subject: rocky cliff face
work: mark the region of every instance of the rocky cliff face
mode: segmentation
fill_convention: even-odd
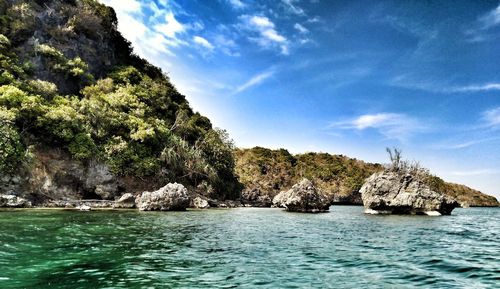
[[[15,174],[3,175],[0,181],[0,193],[18,196],[28,200],[35,206],[60,206],[62,201],[87,199],[98,200],[114,200],[118,198],[125,192],[139,192],[153,188],[153,182],[135,180],[131,181],[127,178],[118,176],[112,173],[107,165],[101,162],[93,162],[83,163],[72,159],[68,154],[56,149],[50,149],[44,148],[33,152],[31,163],[26,167],[21,169]]]

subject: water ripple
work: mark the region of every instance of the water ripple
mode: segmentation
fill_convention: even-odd
[[[438,218],[421,216],[370,216],[362,214],[362,207],[331,207],[331,213],[314,215],[287,213],[277,209],[242,209],[155,213],[127,211],[117,212],[83,212],[19,210],[0,211],[0,288],[256,288],[497,288],[500,283],[500,210],[496,208],[457,209],[452,216]]]

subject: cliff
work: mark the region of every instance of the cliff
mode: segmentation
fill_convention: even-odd
[[[0,188],[1,192],[26,197],[35,204],[49,200],[82,198],[115,199],[123,193],[161,187],[169,182],[181,182],[192,191],[217,199],[234,199],[239,197],[240,186],[234,173],[233,145],[224,131],[213,128],[209,119],[193,111],[183,95],[178,92],[168,78],[161,70],[135,55],[130,44],[117,30],[117,19],[114,10],[93,0],[62,0],[36,1],[0,0]]]

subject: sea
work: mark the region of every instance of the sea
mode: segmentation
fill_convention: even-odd
[[[250,208],[191,210],[183,212],[141,212],[133,210],[84,212],[49,209],[0,209],[0,288],[276,288],[500,288],[500,208],[479,208],[455,209],[451,216],[442,216],[366,215],[360,206],[332,206],[329,213],[312,214],[292,213],[272,208]]]

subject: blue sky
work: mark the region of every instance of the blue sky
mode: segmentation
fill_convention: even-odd
[[[116,9],[121,33],[132,42],[136,53],[162,68],[181,92],[186,95],[194,109],[209,117],[216,127],[226,128],[239,147],[262,146],[272,148],[288,148],[291,152],[320,151],[346,155],[373,162],[387,162],[385,147],[401,147],[406,158],[417,160],[446,180],[465,184],[500,197],[500,3],[495,1],[357,1],[297,0],[258,1],[254,0],[162,0],[150,1],[128,0],[100,0]]]

